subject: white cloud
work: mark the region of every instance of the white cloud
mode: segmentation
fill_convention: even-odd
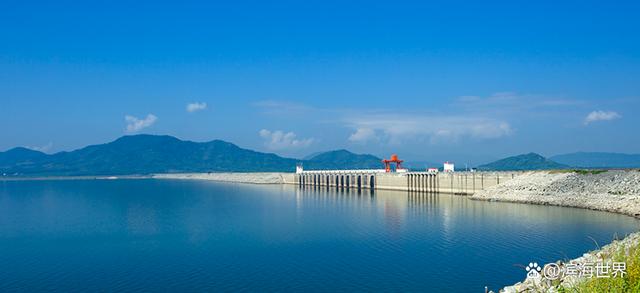
[[[52,149],[54,143],[50,142],[46,144],[41,146],[27,146],[26,148],[36,151],[47,153]]]
[[[309,146],[314,142],[313,138],[301,139],[297,139],[295,133],[291,132],[286,133],[280,130],[274,131],[263,129],[259,131],[259,135],[265,140],[265,144],[269,149],[276,150],[283,150],[288,149],[303,148]]]
[[[203,103],[195,102],[193,103],[191,103],[187,104],[186,109],[186,110],[191,113],[194,112],[204,110],[207,108],[207,103],[201,102]]]
[[[148,114],[145,119],[140,119],[136,117],[130,115],[126,115],[125,118],[126,123],[127,121],[126,131],[130,133],[139,131],[152,125],[156,122],[158,118],[154,115],[152,114]]]
[[[608,121],[616,119],[621,118],[621,114],[620,116],[617,112],[611,111],[593,111],[587,115],[584,120],[584,124],[587,125],[593,122],[602,121]]]
[[[498,106],[503,107],[511,106],[519,104],[521,101],[531,98],[525,95],[520,95],[516,93],[512,92],[498,92],[486,97],[476,96],[464,96],[458,97],[455,101],[457,106],[463,106],[476,108],[479,107],[494,107]]]
[[[373,140],[377,140],[377,138],[376,134],[374,130],[369,128],[357,128],[355,132],[347,139],[352,142],[365,142]]]
[[[268,100],[262,100],[251,104],[255,107],[262,109],[261,110],[264,114],[273,115],[285,115],[289,116],[294,115],[303,115],[315,109],[311,107],[303,104],[286,101]]]
[[[455,109],[474,113],[519,115],[524,114],[530,115],[535,114],[537,115],[557,111],[563,111],[572,106],[586,105],[586,101],[565,98],[561,96],[555,96],[528,94],[521,94],[513,92],[500,92],[487,96],[462,96],[455,99],[451,106]]]
[[[356,130],[348,139],[353,142],[374,139],[384,139],[390,142],[399,142],[403,140],[419,140],[426,138],[432,143],[455,141],[463,138],[492,139],[510,135],[513,131],[509,123],[497,119],[462,115],[457,116],[427,115],[419,115],[411,114],[399,115],[392,113],[376,113],[346,119],[348,126]]]

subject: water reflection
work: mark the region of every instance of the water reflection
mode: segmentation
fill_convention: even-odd
[[[112,180],[104,181],[3,182],[0,196],[0,291],[77,291],[73,284],[87,284],[86,291],[167,291],[241,291],[481,291],[487,284],[492,289],[521,280],[524,276],[522,269],[514,265],[534,261],[543,262],[575,257],[594,247],[591,237],[600,243],[608,243],[616,232],[621,235],[638,229],[638,222],[632,218],[607,213],[568,208],[476,201],[463,196],[449,195],[346,188],[272,185],[249,185],[201,181]]]
[[[476,201],[464,196],[446,194],[419,192],[405,192],[381,190],[376,191],[338,188],[339,189],[320,187],[302,187],[294,190],[300,208],[302,203],[311,204],[322,202],[326,204],[339,204],[353,205],[363,208],[382,211],[383,215],[391,222],[399,224],[393,226],[399,226],[409,217],[422,217],[427,218],[437,215],[445,221],[445,226],[451,226],[453,218],[475,218],[490,219],[501,224],[501,226],[513,226],[522,224],[529,229],[540,228],[557,224],[566,225],[584,226],[594,224],[625,222],[631,220],[626,217],[605,212],[589,211],[583,209],[500,202]]]
[[[473,247],[477,253],[489,254],[500,251],[518,255],[528,255],[531,259],[551,262],[560,259],[573,258],[588,250],[595,249],[592,238],[601,243],[609,243],[612,239],[624,236],[625,231],[635,231],[640,227],[635,219],[617,214],[573,208],[471,200],[468,196],[418,192],[405,192],[378,190],[361,197],[362,191],[354,190],[331,190],[327,192],[304,188],[297,191],[308,205],[315,205],[317,200],[324,200],[334,205],[353,205],[381,216],[384,220],[382,227],[390,239],[422,239],[421,231],[428,231],[430,238],[437,238],[441,249],[447,250],[447,246],[461,245],[466,249]],[[524,257],[506,265],[511,266],[528,261]]]

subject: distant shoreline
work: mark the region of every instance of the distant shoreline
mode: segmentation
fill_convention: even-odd
[[[164,179],[187,180],[205,180],[223,182],[245,183],[256,184],[284,184],[288,183],[284,177],[292,177],[294,173],[274,172],[212,172],[210,173],[164,173],[140,175],[97,175],[75,176],[44,176],[22,177],[0,176],[0,181],[36,181],[59,180],[107,180],[130,179]]]
[[[44,176],[24,177],[20,177],[0,176],[0,181],[36,181],[59,180],[105,180],[128,179],[151,179],[153,175],[101,175],[97,176],[95,175],[91,176],[87,175],[88,176]]]
[[[293,173],[275,172],[238,173],[234,172],[222,172],[220,173],[180,173],[170,174],[172,173],[155,174],[151,175],[151,178],[156,179],[167,179],[190,180],[205,180],[223,182],[243,183],[254,184],[285,184],[293,182]]]

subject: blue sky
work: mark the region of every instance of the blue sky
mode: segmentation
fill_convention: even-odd
[[[249,148],[297,157],[324,150],[342,148],[384,156],[394,152],[411,160],[439,161],[446,160],[474,163],[531,151],[549,155],[578,151],[605,151],[640,153],[640,138],[636,135],[640,105],[640,6],[639,2],[543,1],[454,2],[300,1],[273,2],[259,1],[200,2],[196,1],[70,1],[44,2],[0,1],[0,151],[19,145],[54,152],[110,141],[122,135],[138,133],[167,134],[195,141],[222,139]]]

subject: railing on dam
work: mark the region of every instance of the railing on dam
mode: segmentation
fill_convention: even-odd
[[[480,190],[505,182],[514,178],[521,173],[517,172],[463,172],[441,173],[417,172],[411,172],[407,174],[407,190],[411,191],[428,192],[437,192],[457,194],[472,194]]]
[[[305,171],[294,174],[292,183],[302,186],[321,186],[341,188],[374,189],[396,190],[405,191],[433,193],[472,194],[477,191],[505,182],[517,176],[520,172],[461,172],[447,173],[413,172],[386,173],[382,170],[319,170],[317,171]]]
[[[325,186],[330,187],[368,189],[376,189],[376,175],[386,172],[383,170],[364,170],[328,170],[304,171],[300,173],[296,173],[294,177],[294,182],[299,185]]]

